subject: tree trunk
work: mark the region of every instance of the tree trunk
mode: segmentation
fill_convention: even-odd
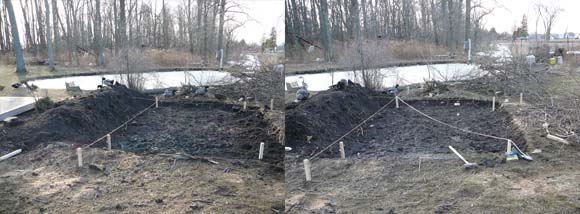
[[[13,40],[13,47],[15,52],[16,58],[16,72],[19,73],[25,73],[26,71],[23,56],[23,55],[21,46],[19,38],[20,39],[18,31],[17,22],[12,5],[11,1],[9,0],[4,0],[5,6],[9,16]]]
[[[471,0],[466,0],[466,5],[465,22],[465,41],[467,41],[471,36]]]
[[[325,61],[328,63],[332,62],[334,57],[333,56],[332,38],[330,32],[328,28],[328,5],[327,0],[320,0],[320,13],[319,11],[320,23],[321,35],[323,42],[325,57]]]
[[[220,0],[220,11],[218,35],[217,48],[218,53],[221,53],[219,52],[224,50],[223,49],[224,25],[225,10],[226,0]],[[216,59],[218,63],[220,62],[220,58],[218,56]]]
[[[50,7],[49,0],[45,0],[46,18],[45,17],[46,27],[46,35],[48,58],[49,67],[50,71],[54,71],[55,70],[54,63],[54,54],[52,44],[51,32],[50,19]]]
[[[94,44],[95,50],[95,54],[96,66],[100,66],[104,65],[104,56],[102,40],[101,25],[101,19],[100,4],[100,0],[95,0],[95,22],[94,26],[95,38],[94,36],[95,42],[95,46]]]
[[[57,2],[56,0],[52,0],[52,10],[53,18],[52,16],[53,32],[54,36],[53,40],[54,45],[53,48],[55,55],[58,53],[58,42],[60,38],[60,34],[58,26],[58,7]]]

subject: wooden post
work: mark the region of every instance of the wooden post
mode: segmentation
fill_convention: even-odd
[[[244,101],[243,106],[243,111],[246,111],[247,107],[247,101]]]
[[[493,96],[492,103],[492,111],[495,111],[495,104],[496,100],[495,102],[496,98],[497,97]]]
[[[82,148],[77,148],[76,151],[77,151],[78,163],[78,167],[83,167],[83,161],[82,152]]]
[[[306,181],[311,181],[311,176],[310,163],[308,159],[304,159],[303,161],[305,173]]]
[[[262,142],[260,143],[259,154],[259,160],[262,160],[263,159],[264,147],[265,146],[264,142]]]
[[[396,108],[399,108],[399,99],[397,95],[395,98],[396,104]]]
[[[520,93],[520,105],[523,105],[523,93]]]
[[[110,134],[107,134],[106,138],[107,144],[107,150],[111,151],[110,150],[112,149],[112,145],[111,136]]]
[[[507,152],[509,155],[512,151],[512,146],[511,145],[512,141],[510,140],[508,140],[507,143]]]
[[[274,99],[271,99],[270,102],[270,109],[273,110],[274,110]]]
[[[345,153],[344,144],[341,140],[341,142],[339,142],[340,151],[341,159],[345,159]]]
[[[158,108],[159,104],[158,106],[159,100],[158,96],[155,96],[155,108]]]

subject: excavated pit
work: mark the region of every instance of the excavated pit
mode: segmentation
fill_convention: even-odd
[[[496,153],[501,153],[506,150],[506,141],[470,134],[433,121],[401,103],[399,109],[393,102],[374,118],[343,139],[347,156],[374,157],[413,153],[450,153],[448,146],[452,146],[461,152]],[[330,90],[319,94],[302,104],[287,110],[287,138],[291,140],[287,144],[293,148],[292,154],[308,157],[320,151],[373,113],[393,98],[379,95],[360,89],[348,89],[344,91]],[[500,110],[491,112],[491,102],[487,101],[458,99],[434,99],[410,100],[406,102],[420,111],[442,122],[471,131],[511,139],[523,150],[527,146],[523,135],[512,122],[512,118],[507,112]],[[333,158],[340,157],[338,143],[319,155],[325,157]],[[306,136],[313,136],[310,143],[306,142]]]

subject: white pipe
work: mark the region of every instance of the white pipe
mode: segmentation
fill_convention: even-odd
[[[449,146],[449,147],[459,158],[465,162],[465,164],[469,164],[469,162],[465,160],[463,156],[458,153],[452,146]]]
[[[0,161],[2,161],[14,156],[22,152],[22,149],[17,149],[19,150],[16,150],[12,152],[1,157],[0,156]]]

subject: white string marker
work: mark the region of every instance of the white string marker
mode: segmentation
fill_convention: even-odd
[[[345,153],[344,144],[341,140],[341,142],[339,142],[340,151],[341,159],[345,159]]]
[[[106,138],[107,144],[107,150],[111,151],[110,150],[112,149],[112,145],[111,136],[110,134],[107,134]]]
[[[310,161],[307,159],[305,159],[303,160],[305,173],[306,181],[311,181],[311,176],[310,165]]]
[[[246,111],[247,107],[247,101],[244,101],[243,106],[243,111]]]
[[[158,108],[159,104],[158,106],[159,100],[158,96],[155,96],[155,108]]]
[[[396,104],[396,108],[399,108],[399,99],[397,95],[395,98]]]
[[[492,103],[492,111],[495,111],[495,102],[496,98],[497,97],[493,96]]]
[[[520,93],[520,105],[523,105],[523,93]]]
[[[264,147],[265,146],[264,142],[262,142],[260,143],[259,154],[259,160],[262,160],[263,159]]]
[[[78,167],[83,167],[83,161],[82,152],[82,148],[77,148],[76,151],[77,151],[78,163]]]
[[[273,110],[274,110],[274,99],[271,99],[270,102],[270,109]]]

